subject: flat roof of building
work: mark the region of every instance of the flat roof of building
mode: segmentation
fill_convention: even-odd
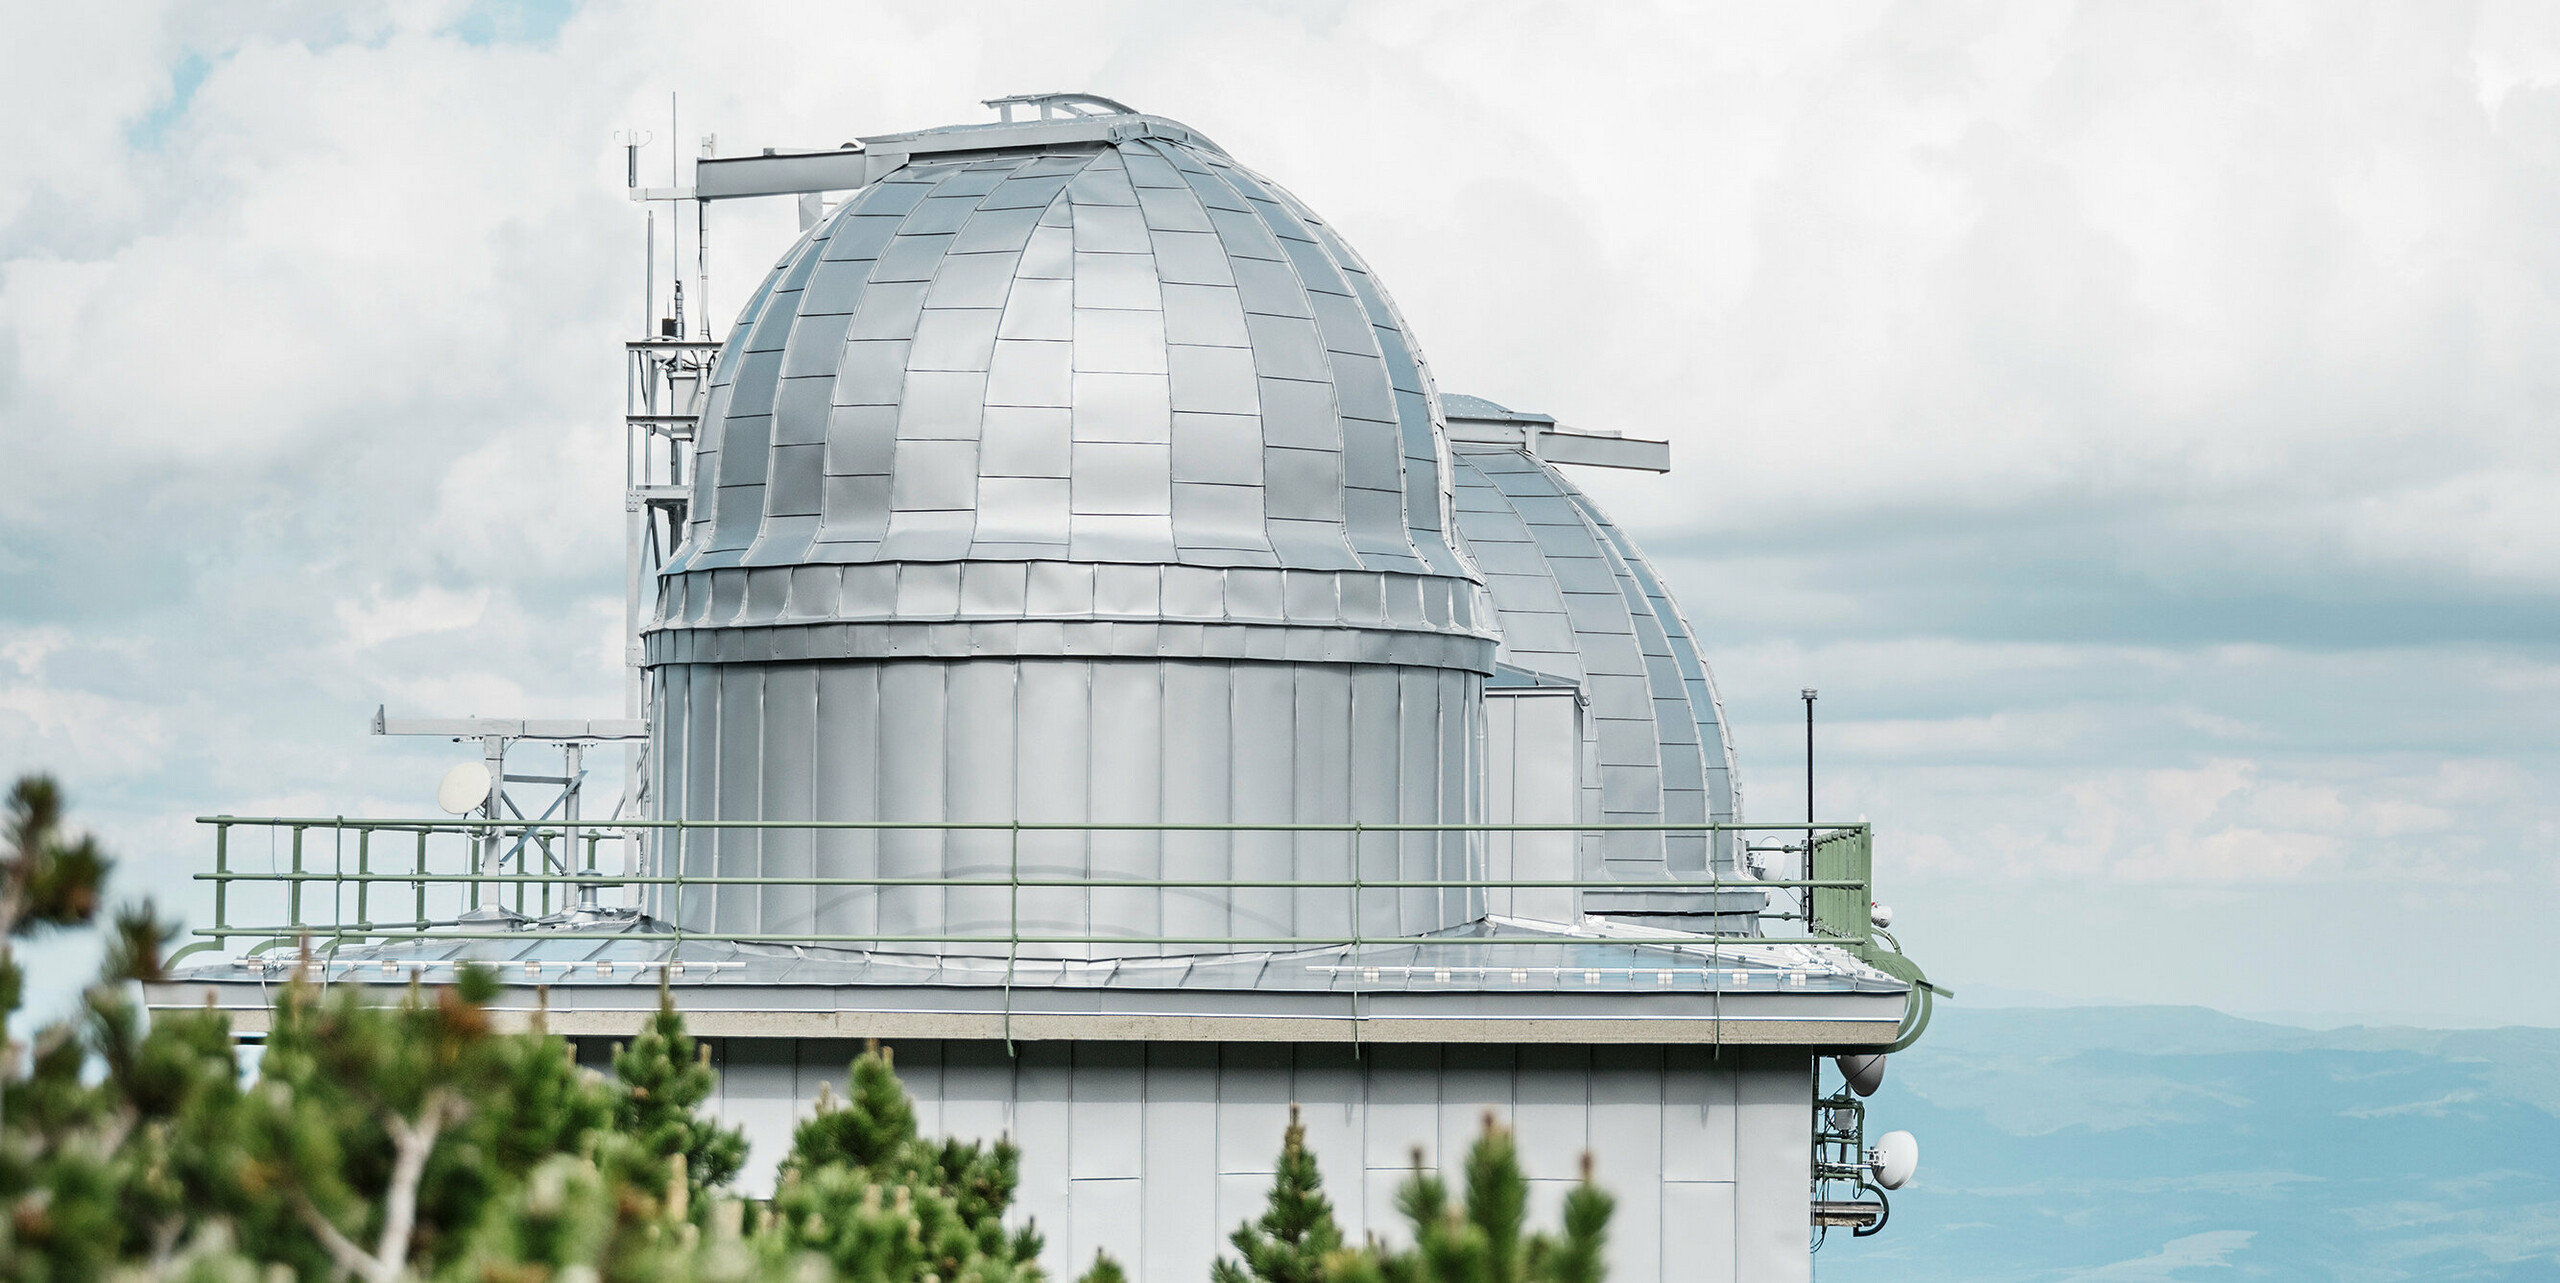
[[[903,1037],[1115,1040],[1872,1045],[1892,1041],[1906,1016],[1910,986],[1834,946],[1753,943],[1613,924],[1563,926],[1497,918],[1442,937],[1311,949],[1095,960],[939,955],[761,945],[704,939],[565,939],[530,930],[521,939],[418,941],[363,945],[310,958],[273,954],[203,963],[148,991],[153,1007],[223,1008],[243,1033],[263,1033],[274,989],[306,964],[320,983],[397,987],[449,978],[458,964],[492,965],[504,985],[496,1011],[571,1036],[628,1036],[657,1006],[660,980],[698,1035],[739,1037]]]

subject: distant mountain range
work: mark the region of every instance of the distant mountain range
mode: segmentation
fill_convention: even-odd
[[[1921,1141],[1921,1175],[1894,1197],[1890,1228],[1866,1241],[1836,1231],[1814,1260],[1822,1283],[2195,1280],[2560,1280],[2560,1030],[2299,1029],[2181,1007],[1972,1008],[1943,1003],[1925,1040],[1895,1059],[1869,1114],[1871,1131],[1910,1129]]]

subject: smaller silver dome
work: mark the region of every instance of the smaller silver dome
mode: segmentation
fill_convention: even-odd
[[[1502,637],[1489,687],[1553,684],[1577,687],[1584,699],[1581,812],[1586,822],[1623,824],[1736,821],[1740,814],[1731,742],[1713,679],[1693,631],[1641,551],[1556,467],[1518,446],[1460,440],[1454,448],[1458,525],[1468,550],[1483,571]],[[1617,831],[1601,837],[1607,877],[1734,875],[1733,841]],[[1451,396],[1454,416],[1552,424],[1551,418],[1515,414],[1480,398]]]

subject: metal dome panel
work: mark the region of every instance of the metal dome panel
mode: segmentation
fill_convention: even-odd
[[[1554,467],[1519,447],[1460,444],[1454,457],[1459,529],[1470,554],[1482,566],[1501,634],[1494,685],[1573,685],[1583,696],[1580,814],[1589,822],[1621,824],[1734,821],[1740,817],[1731,743],[1714,685],[1695,636],[1639,549]],[[1706,838],[1623,832],[1602,835],[1600,851],[1605,868],[1593,876],[1731,875],[1731,843]]]
[[[1425,366],[1391,303],[1353,251],[1305,206],[1199,140],[1154,128],[1105,142],[1073,141],[999,152],[918,152],[810,231],[752,296],[721,360],[702,425],[693,518],[670,575],[737,567],[903,561],[1046,560],[1343,570],[1471,578],[1447,533],[1447,450]],[[969,137],[910,137],[956,147]]]

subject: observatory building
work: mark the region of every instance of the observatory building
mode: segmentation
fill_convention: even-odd
[[[649,336],[630,343],[631,707],[588,722],[375,719],[375,731],[471,740],[482,754],[447,778],[448,819],[405,821],[215,817],[217,921],[161,1004],[222,1003],[254,1033],[267,980],[307,941],[329,979],[387,985],[480,958],[595,1063],[669,990],[720,1058],[722,1114],[748,1129],[760,1178],[864,1038],[890,1041],[928,1132],[1014,1138],[1024,1153],[1019,1211],[1041,1224],[1060,1277],[1107,1249],[1147,1281],[1203,1278],[1230,1229],[1258,1214],[1293,1102],[1351,1233],[1397,1234],[1392,1195],[1415,1161],[1454,1162],[1491,1110],[1509,1123],[1549,1220],[1587,1150],[1617,1203],[1612,1279],[1805,1279],[1810,1233],[1880,1227],[1884,1200],[1857,1098],[1926,1021],[1930,986],[1878,928],[1865,826],[1743,820],[1728,729],[1700,640],[1641,551],[1567,475],[1576,466],[1668,470],[1668,448],[1437,389],[1417,338],[1365,261],[1323,217],[1182,124],[1079,94],[999,100],[1000,121],[693,163],[690,185],[633,192],[665,209],[671,250],[691,215],[698,309],[705,209],[717,200],[796,198],[803,230],[719,335],[692,333],[652,222]],[[585,751],[611,742],[630,754],[620,798],[602,818],[581,815]],[[289,845],[293,875],[264,881],[231,865],[234,844]]]

